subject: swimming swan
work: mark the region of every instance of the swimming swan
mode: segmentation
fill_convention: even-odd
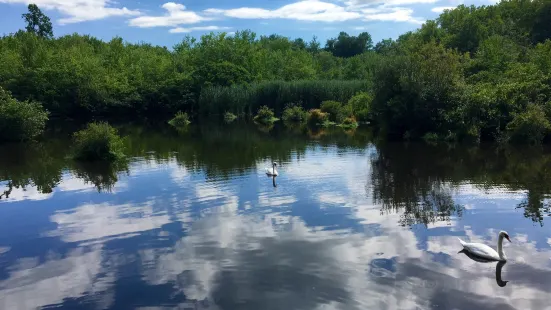
[[[277,163],[274,162],[272,168],[266,168],[266,174],[270,176],[278,176],[278,173],[276,169]]]
[[[497,253],[494,249],[484,244],[478,243],[469,243],[465,242],[459,238],[458,238],[461,244],[465,250],[479,257],[495,261],[505,261],[507,260],[506,256],[503,252],[502,246],[503,240],[505,237],[510,243],[511,241],[507,232],[501,231],[499,234],[497,249]]]
[[[505,287],[509,281],[504,281],[502,278],[502,270],[503,266],[508,262],[504,261],[499,261],[496,266],[496,283],[501,287]],[[464,249],[458,252],[464,254],[474,261],[484,263],[492,263],[496,260],[492,260],[483,258],[476,256]]]

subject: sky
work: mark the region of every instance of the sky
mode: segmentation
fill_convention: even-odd
[[[341,30],[353,35],[366,31],[371,34],[374,42],[389,38],[395,39],[401,34],[418,28],[427,20],[435,19],[446,8],[452,8],[460,4],[471,5],[492,5],[496,0],[263,0],[182,0],[178,1],[156,0],[117,0],[0,0],[0,34],[7,35],[25,27],[21,14],[26,13],[28,3],[36,3],[52,21],[55,36],[75,33],[91,35],[107,41],[116,36],[120,36],[130,43],[145,42],[170,47],[179,42],[187,35],[198,37],[211,31],[233,33],[239,30],[249,29],[260,35],[278,34],[293,38],[301,37],[308,41],[315,35],[322,43],[329,38],[336,37]]]

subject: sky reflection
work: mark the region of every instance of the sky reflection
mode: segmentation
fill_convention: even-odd
[[[545,217],[535,222],[518,208],[531,189],[477,179],[478,174],[460,178],[422,166],[415,157],[398,159],[401,154],[368,144],[346,148],[308,143],[302,146],[294,140],[287,153],[273,154],[280,165],[276,188],[263,171],[271,162],[270,157],[260,156],[245,170],[241,158],[233,171],[227,159],[203,163],[199,157],[182,152],[151,153],[133,158],[127,166],[93,172],[88,168],[62,169],[56,186],[48,193],[39,190],[35,180],[11,191],[9,198],[0,200],[0,309],[30,309],[55,306],[64,309],[149,309],[194,307],[201,309],[549,309],[547,298],[551,284],[551,232]],[[503,245],[509,261],[503,265],[477,262],[462,253],[457,237],[494,246],[501,229],[508,231],[513,243]],[[10,169],[10,176],[0,184],[21,182]]]

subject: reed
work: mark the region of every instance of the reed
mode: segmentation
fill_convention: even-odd
[[[253,83],[245,85],[221,87],[207,87],[202,90],[199,99],[199,113],[203,115],[222,114],[228,111],[235,114],[253,116],[261,106],[266,106],[273,110],[276,116],[281,116],[283,112],[289,103],[300,102],[302,108],[306,110],[319,108],[322,102],[328,100],[333,100],[341,102],[346,102],[359,92],[370,90],[367,81],[354,80],[350,81],[332,80],[303,80],[299,81],[269,81]]]

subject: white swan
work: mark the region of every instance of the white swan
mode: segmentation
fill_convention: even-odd
[[[266,168],[266,174],[270,176],[278,176],[278,173],[276,169],[277,163],[274,162],[272,168]]]
[[[458,238],[461,244],[465,250],[479,257],[491,260],[498,261],[506,261],[507,259],[504,253],[502,247],[503,239],[506,238],[511,243],[508,233],[504,231],[500,231],[499,235],[497,248],[497,252],[493,249],[485,244],[477,243],[469,243],[465,242],[459,238]]]

